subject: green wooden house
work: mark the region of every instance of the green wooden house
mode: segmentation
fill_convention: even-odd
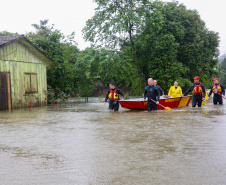
[[[52,66],[56,65],[56,63],[30,42],[27,38],[22,35],[18,36],[10,36],[0,37],[0,110],[10,110],[12,109],[47,105],[46,97],[45,93],[47,90],[47,74],[46,70],[47,66]]]

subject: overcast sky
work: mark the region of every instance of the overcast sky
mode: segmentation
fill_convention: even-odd
[[[86,21],[94,15],[96,4],[91,0],[40,0],[36,1],[28,0],[0,0],[0,31],[17,32],[21,34],[25,34],[26,32],[35,31],[30,24],[39,24],[40,20],[48,19],[50,24],[55,24],[55,28],[60,30],[66,35],[68,35],[74,31],[76,33],[75,40],[77,42],[80,49],[84,49],[90,45],[90,44],[84,41],[81,31],[84,26]],[[220,49],[221,54],[226,53],[226,31],[225,14],[226,0],[183,0],[179,0],[179,2],[184,4],[189,9],[195,9],[200,13],[201,19],[205,21],[208,29],[218,32],[221,38],[220,46],[219,51]]]

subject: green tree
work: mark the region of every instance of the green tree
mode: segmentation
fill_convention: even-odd
[[[55,61],[56,61],[58,65],[54,67],[48,68],[47,73],[47,77],[48,83],[51,87],[57,91],[63,90],[67,93],[75,93],[76,89],[75,90],[76,85],[75,70],[75,63],[77,62],[77,58],[79,53],[79,51],[74,40],[74,33],[68,36],[63,35],[60,30],[54,28],[54,25],[48,25],[48,20],[40,21],[40,24],[33,24],[33,26],[36,30],[35,34],[31,32],[26,35],[31,41],[35,45],[46,54]]]
[[[218,61],[217,58],[219,54],[218,50],[219,42],[219,38],[218,33],[208,30],[205,25],[204,21],[202,21],[197,11],[195,10],[187,10],[185,6],[180,4],[179,5],[177,1],[172,3],[166,3],[162,11],[164,15],[165,23],[163,33],[167,34],[169,33],[175,37],[175,41],[178,45],[177,60],[181,63],[183,67],[183,72],[181,73],[181,77],[183,80],[193,81],[193,76],[200,76],[202,82],[208,86],[210,84],[209,79],[214,77],[217,73],[217,65]]]
[[[111,50],[101,49],[100,50],[92,48],[87,48],[80,53],[79,61],[77,62],[76,67],[77,73],[80,80],[79,85],[80,89],[89,88],[91,95],[97,87],[97,85],[100,81],[103,82],[104,86],[107,87],[111,81],[114,81],[118,87],[122,87],[130,89],[135,80],[134,79],[134,72],[135,70],[129,61],[122,57],[120,52],[115,51]],[[132,93],[137,94],[136,90]]]
[[[219,77],[220,83],[224,84],[225,86],[226,84],[226,58],[224,58],[224,59],[219,66]]]
[[[168,3],[164,3],[160,1],[151,2],[147,0],[95,0],[98,6],[96,10],[96,14],[88,21],[83,31],[85,35],[85,39],[90,41],[97,45],[100,44],[114,51],[121,51],[120,56],[130,62],[131,68],[135,69],[133,75],[139,79],[137,83],[145,82],[150,77],[158,79],[164,89],[168,89],[174,80],[178,80],[182,87],[188,87],[192,82],[194,76],[199,75],[204,83],[207,83],[217,72],[216,68],[218,60],[217,61],[218,52],[219,38],[218,34],[208,30],[198,14],[197,11],[187,10],[185,6],[178,4],[178,2]]]
[[[141,32],[143,26],[143,22],[145,19],[145,13],[153,9],[152,5],[157,3],[151,3],[147,0],[95,0],[98,6],[95,14],[92,18],[87,21],[86,25],[83,30],[85,34],[84,38],[92,42],[103,45],[105,48],[109,48],[113,49],[117,46],[123,45],[125,41],[129,41],[132,47],[134,46],[134,42],[133,37],[139,32]]]
[[[7,36],[16,35],[20,35],[17,33],[13,33],[6,31],[1,31],[0,34],[0,36]]]
[[[95,15],[89,20],[87,22],[86,26],[83,30],[85,39],[91,41],[97,45],[101,45],[111,50],[115,53],[120,52],[121,61],[125,61],[130,63],[130,68],[135,70],[132,70],[134,79],[132,83],[132,89],[140,91],[147,79],[141,67],[143,65],[139,59],[140,53],[136,50],[135,46],[137,41],[137,35],[141,34],[144,28],[145,24],[144,24],[147,14],[153,14],[149,12],[153,12],[155,18],[156,19],[152,20],[154,27],[158,27],[160,25],[154,23],[161,23],[162,16],[156,11],[153,10],[160,10],[162,2],[156,1],[153,3],[147,0],[107,0],[97,0],[95,1],[98,5]],[[117,72],[121,70],[120,68],[117,68]],[[128,74],[125,76],[129,76],[129,72]]]
[[[77,91],[80,95],[85,97],[92,96],[95,91],[97,87],[95,83],[96,78],[97,80],[97,76],[96,72],[98,67],[95,63],[96,51],[91,48],[87,48],[79,53],[78,61],[75,64],[75,71],[76,85]],[[93,63],[94,61],[94,65]]]

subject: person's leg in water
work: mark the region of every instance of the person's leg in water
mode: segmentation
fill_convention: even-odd
[[[153,102],[153,111],[156,112],[157,112],[157,104]]]
[[[195,107],[197,103],[198,102],[196,97],[194,96],[193,95],[192,107]]]
[[[151,112],[153,108],[152,106],[152,102],[148,101],[147,104],[148,112]]]
[[[213,100],[213,104],[216,105],[217,105],[217,98],[214,94]]]
[[[156,112],[157,110],[157,104],[151,101],[152,102],[148,102],[147,106],[148,108],[148,112],[151,112],[153,109],[153,112]]]
[[[198,101],[198,107],[201,107],[202,103],[202,97],[199,97],[197,101]]]
[[[218,101],[220,105],[223,105],[223,98],[220,96],[219,95]]]
[[[114,106],[114,110],[116,113],[119,109],[119,101],[115,101],[113,102]]]
[[[112,111],[114,108],[113,102],[114,101],[110,100],[109,105],[109,111]]]

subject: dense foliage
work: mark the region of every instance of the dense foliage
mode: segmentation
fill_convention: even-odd
[[[78,94],[82,96],[92,96],[101,80],[106,88],[110,81],[115,81],[118,87],[131,89],[134,95],[142,94],[148,78],[151,77],[158,80],[159,85],[166,91],[173,85],[173,81],[177,80],[184,91],[193,81],[193,77],[197,75],[201,77],[201,82],[208,86],[212,83],[211,79],[217,75],[218,69],[217,63],[219,39],[218,34],[207,29],[204,22],[200,18],[198,12],[194,10],[189,10],[183,5],[176,2],[164,3],[160,1],[138,0],[95,0],[98,6],[95,14],[86,24],[83,30],[84,38],[94,44],[92,46],[80,52],[74,39],[74,33],[66,37],[60,30],[54,28],[54,25],[49,25],[47,20],[40,21],[40,24],[32,24],[36,31],[26,35],[33,43],[51,58],[59,64],[48,69],[48,85],[58,93],[62,91],[73,95]],[[222,62],[220,73],[223,80],[224,67]],[[11,34],[5,31],[0,34],[4,35]]]
[[[219,77],[220,83],[221,83],[226,86],[226,58],[224,58],[224,59],[219,66]]]
[[[210,84],[209,80],[217,74],[217,62],[219,39],[218,34],[208,30],[196,11],[192,10],[187,10],[184,5],[180,5],[176,2],[170,3],[164,3],[160,1],[136,0],[96,0],[97,5],[96,14],[88,21],[84,29],[85,39],[91,41],[97,45],[101,45],[115,51],[121,51],[123,58],[126,58],[136,70],[134,72],[135,78],[140,83],[146,84],[146,80],[150,77],[158,79],[160,84],[164,89],[168,89],[172,85],[174,80],[178,80],[181,87],[188,87],[193,80],[194,76],[199,75],[203,83]],[[136,87],[132,86],[133,90]]]
[[[13,33],[6,31],[0,31],[0,37],[3,36],[17,35],[20,35],[17,33]]]
[[[57,93],[62,90],[68,93],[75,92],[75,81],[76,83],[75,74],[75,69],[74,65],[77,60],[78,54],[79,56],[79,51],[74,41],[74,33],[66,37],[59,31],[61,30],[54,29],[54,25],[48,26],[48,20],[43,20],[45,21],[40,21],[40,25],[36,24],[32,24],[36,31],[35,33],[28,33],[27,36],[31,41],[35,45],[55,61],[58,65],[54,67],[48,68],[47,75],[48,73],[48,85],[52,87]]]

